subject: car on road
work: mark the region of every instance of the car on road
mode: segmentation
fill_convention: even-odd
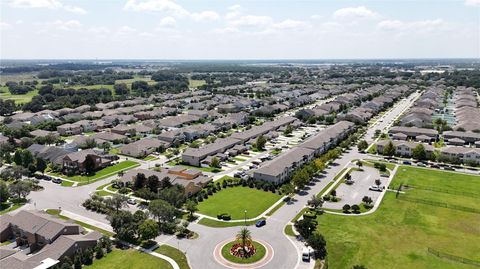
[[[62,183],[62,180],[58,178],[53,178],[52,181],[53,183],[60,184]]]
[[[129,198],[127,201],[128,204],[132,205],[136,205],[136,200],[132,198]]]
[[[262,220],[258,220],[255,224],[256,228],[257,226],[258,228],[263,226],[266,225],[266,220],[264,219],[260,219]]]
[[[454,171],[455,171],[455,168],[447,166],[443,168],[445,169],[443,170]]]
[[[427,166],[423,163],[420,163],[420,162],[416,164],[418,167],[425,167]]]
[[[433,164],[429,166],[432,168],[440,169],[440,166]]]
[[[403,164],[406,165],[410,165],[413,164],[409,161],[403,161]]]
[[[380,186],[372,185],[374,186],[371,186],[370,185],[369,190],[374,191],[382,192],[383,190]]]

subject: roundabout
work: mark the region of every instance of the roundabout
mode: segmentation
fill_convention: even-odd
[[[273,259],[274,251],[271,245],[261,240],[252,240],[250,245],[245,247],[247,255],[247,257],[242,257],[244,251],[240,240],[236,239],[228,239],[216,245],[213,254],[216,262],[228,268],[251,269],[263,267]]]

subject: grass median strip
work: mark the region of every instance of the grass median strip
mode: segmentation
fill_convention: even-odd
[[[162,254],[171,258],[179,265],[180,269],[190,269],[187,259],[184,253],[176,248],[164,244],[155,250],[156,253]]]

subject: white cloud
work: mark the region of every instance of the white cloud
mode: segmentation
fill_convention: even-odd
[[[177,17],[184,17],[189,15],[189,12],[180,5],[171,0],[139,0],[141,1],[133,0],[128,0],[124,7],[124,10],[131,10],[139,12],[143,11],[160,12],[165,12]]]
[[[128,26],[123,26],[119,28],[117,32],[119,34],[129,34],[133,33],[137,31],[136,29]]]
[[[294,20],[290,19],[287,19],[278,23],[273,24],[272,27],[276,29],[284,30],[293,29],[298,29],[305,28],[310,26],[309,24],[303,21]]]
[[[220,17],[221,16],[217,13],[213,11],[201,11],[203,12],[196,13],[192,13],[191,16],[194,20],[199,21],[209,21],[218,20]]]
[[[465,0],[464,4],[467,6],[469,6],[480,7],[480,0]]]
[[[315,15],[311,15],[310,18],[316,20],[323,18],[323,16],[318,14],[313,14]]]
[[[147,32],[143,32],[139,34],[139,36],[144,37],[154,37],[155,35],[151,33]]]
[[[398,20],[385,20],[378,23],[377,26],[379,29],[389,31],[409,31],[413,32],[426,31],[432,31],[447,26],[447,23],[440,19],[436,19],[434,20],[425,20],[419,21],[405,22]]]
[[[172,17],[165,17],[160,21],[159,26],[165,28],[172,28],[176,26],[176,20]]]
[[[92,27],[88,29],[88,32],[99,35],[104,35],[110,33],[110,29],[109,29],[106,27]]]
[[[0,30],[6,30],[11,28],[11,25],[5,22],[0,22]]]
[[[369,9],[364,6],[360,6],[356,7],[349,7],[336,10],[333,15],[335,19],[349,19],[364,18],[371,19],[378,18],[379,14]]]
[[[11,0],[10,2],[10,6],[16,8],[36,8],[59,9],[63,9],[63,10],[77,14],[81,14],[82,15],[87,13],[88,12],[84,9],[80,7],[68,5],[64,5],[61,1],[57,0]]]
[[[74,31],[80,30],[83,26],[79,21],[75,20],[70,20],[66,21],[60,20],[56,20],[54,21],[46,22],[34,23],[34,25],[39,26],[40,26],[39,33],[43,33],[47,32],[50,33],[54,32],[53,30]]]
[[[235,19],[229,22],[229,24],[238,27],[264,27],[269,25],[273,23],[273,19],[271,17],[267,16],[246,15]]]

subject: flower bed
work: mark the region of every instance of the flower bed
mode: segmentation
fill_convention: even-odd
[[[257,262],[261,260],[265,257],[266,253],[266,247],[256,241],[252,241],[250,247],[246,247],[247,249],[247,256],[243,251],[242,246],[240,241],[235,240],[228,243],[223,246],[221,252],[223,257],[227,260],[234,263],[243,264],[248,264]]]

